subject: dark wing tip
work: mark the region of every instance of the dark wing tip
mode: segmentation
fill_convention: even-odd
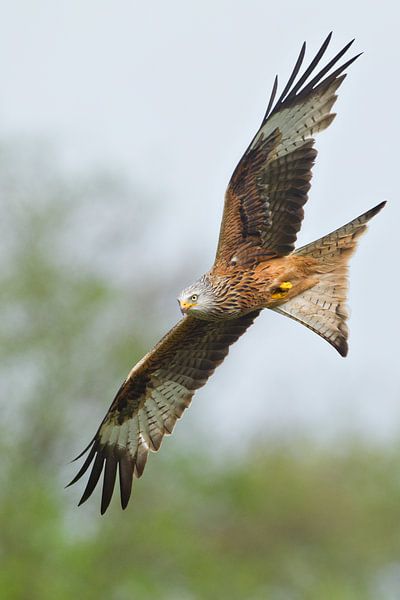
[[[120,457],[119,464],[119,474],[120,492],[121,506],[123,510],[127,507],[131,495],[133,479],[133,474],[134,468],[133,461],[127,453],[125,453]]]
[[[106,454],[104,475],[102,492],[101,505],[101,514],[103,515],[107,509],[110,503],[113,494],[115,483],[118,461],[115,455],[115,451],[113,447],[109,447]]]
[[[81,468],[78,472],[76,476],[64,487],[67,488],[74,484],[82,477],[89,467],[95,455],[96,451],[96,447],[93,439],[87,448],[77,457],[71,462],[73,462],[82,456],[92,446],[88,455],[86,458],[84,463]]]
[[[126,451],[118,450],[116,448],[108,446],[101,446],[93,440],[91,449],[82,466],[75,477],[65,486],[66,488],[76,483],[87,472],[93,461],[90,475],[84,492],[78,504],[79,507],[90,497],[96,487],[104,468],[104,476],[102,489],[101,508],[100,512],[103,515],[106,511],[111,501],[115,486],[117,467],[119,470],[119,477],[121,501],[121,505],[124,510],[127,507],[131,494],[135,462]],[[145,461],[142,461],[144,469]]]
[[[304,56],[306,46],[304,42],[294,68],[282,93],[273,107],[271,106],[275,97],[271,96],[267,111],[263,121],[263,125],[269,116],[278,110],[283,104],[296,100],[299,95],[309,93],[317,84],[322,85],[335,79],[363,53],[360,53],[346,62],[333,73],[324,78],[354,43],[355,38],[350,41],[313,77],[311,81],[307,81],[312,74],[324,55],[330,43],[333,33],[334,32],[330,32],[324,41],[316,54],[296,83],[294,82],[299,72]]]
[[[103,448],[99,448],[88,480],[85,490],[78,504],[80,506],[90,497],[94,490],[100,477],[103,470],[104,463],[106,456]]]
[[[94,443],[96,439],[97,435],[97,432],[96,434],[82,452],[69,462],[71,463],[75,462],[81,458],[89,449]]]
[[[337,343],[335,342],[334,346],[335,348],[342,357],[346,357],[348,354],[348,344],[347,339],[343,338],[341,338]]]
[[[383,201],[371,209],[366,213],[367,218],[369,219],[373,217],[377,214],[383,209],[387,202],[388,201]]]
[[[274,81],[271,93],[267,107],[266,112],[264,116],[263,121],[264,123],[267,118],[274,102],[277,90],[278,84],[278,75],[276,75]]]

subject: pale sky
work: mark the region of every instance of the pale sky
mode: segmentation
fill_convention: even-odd
[[[156,235],[161,253],[152,244],[149,256],[152,276],[182,273],[182,288],[210,267],[214,256],[225,187],[235,166],[262,118],[275,73],[284,85],[305,39],[311,58],[331,29],[334,33],[329,57],[355,36],[354,53],[365,53],[350,69],[335,109],[339,115],[330,129],[317,137],[319,153],[299,245],[333,230],[386,198],[390,203],[372,223],[351,264],[350,355],[345,361],[312,332],[267,310],[235,348],[204,390],[198,393],[185,419],[193,427],[206,427],[211,436],[241,437],[257,427],[263,436],[309,430],[322,439],[348,431],[385,439],[400,430],[398,279],[398,224],[400,220],[400,200],[398,191],[399,153],[399,11],[395,2],[352,2],[288,1],[284,3],[261,1],[117,1],[85,0],[0,2],[0,135],[6,138],[51,140],[65,169],[81,171],[106,167],[129,178],[133,184],[164,204],[163,217],[143,211],[148,217],[149,245]],[[174,295],[165,306],[165,328],[170,327],[179,316]]]

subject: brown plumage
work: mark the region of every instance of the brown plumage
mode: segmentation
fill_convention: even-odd
[[[179,300],[184,317],[132,370],[121,387],[91,443],[81,455],[88,451],[85,462],[70,485],[80,479],[91,466],[91,471],[80,505],[92,494],[104,469],[101,513],[105,511],[110,503],[118,469],[122,508],[127,507],[134,478],[142,476],[149,450],[157,451],[165,434],[171,434],[176,421],[189,405],[195,390],[203,385],[228,353],[230,347],[249,327],[262,309],[269,308],[300,322],[323,337],[344,357],[347,353],[347,266],[359,236],[365,229],[368,221],[383,207],[383,203],[323,238],[294,251],[294,244],[304,216],[303,207],[307,200],[313,165],[317,155],[313,135],[329,126],[335,116],[331,111],[337,97],[336,92],[345,78],[343,72],[358,56],[338,66],[338,62],[350,46],[351,41],[315,75],[314,70],[322,58],[331,39],[330,34],[308,67],[299,75],[305,52],[304,44],[288,82],[276,103],[277,81],[276,77],[267,110],[260,127],[232,175],[225,198],[224,210],[215,262],[211,270],[181,293]]]
[[[229,346],[237,340],[253,322],[259,312],[255,311],[233,320],[212,322],[188,316],[182,319],[132,370],[118,392],[98,431],[85,452],[91,449],[83,466],[71,484],[80,478],[95,458],[91,474],[80,504],[90,496],[100,476],[104,463],[106,463],[101,509],[103,513],[109,504],[114,486],[117,467],[118,465],[122,508],[127,505],[130,495],[133,476],[140,477],[143,471],[149,450],[157,451],[165,434],[171,434],[176,421],[189,405],[195,390],[202,386],[228,353]]]

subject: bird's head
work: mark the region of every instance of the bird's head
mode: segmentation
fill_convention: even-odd
[[[199,280],[182,291],[178,298],[178,301],[182,314],[189,314],[201,318],[206,318],[212,314],[215,307],[215,296],[211,285],[204,276]]]

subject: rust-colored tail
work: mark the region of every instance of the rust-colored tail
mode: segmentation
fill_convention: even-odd
[[[318,260],[318,265],[316,271],[319,280],[316,285],[278,307],[272,309],[303,324],[329,342],[342,356],[346,356],[348,351],[348,330],[346,322],[348,315],[346,304],[348,285],[347,277],[349,260],[356,247],[359,236],[365,231],[368,221],[382,209],[386,202],[383,202],[347,224],[318,240],[297,250],[295,254],[314,258]]]

